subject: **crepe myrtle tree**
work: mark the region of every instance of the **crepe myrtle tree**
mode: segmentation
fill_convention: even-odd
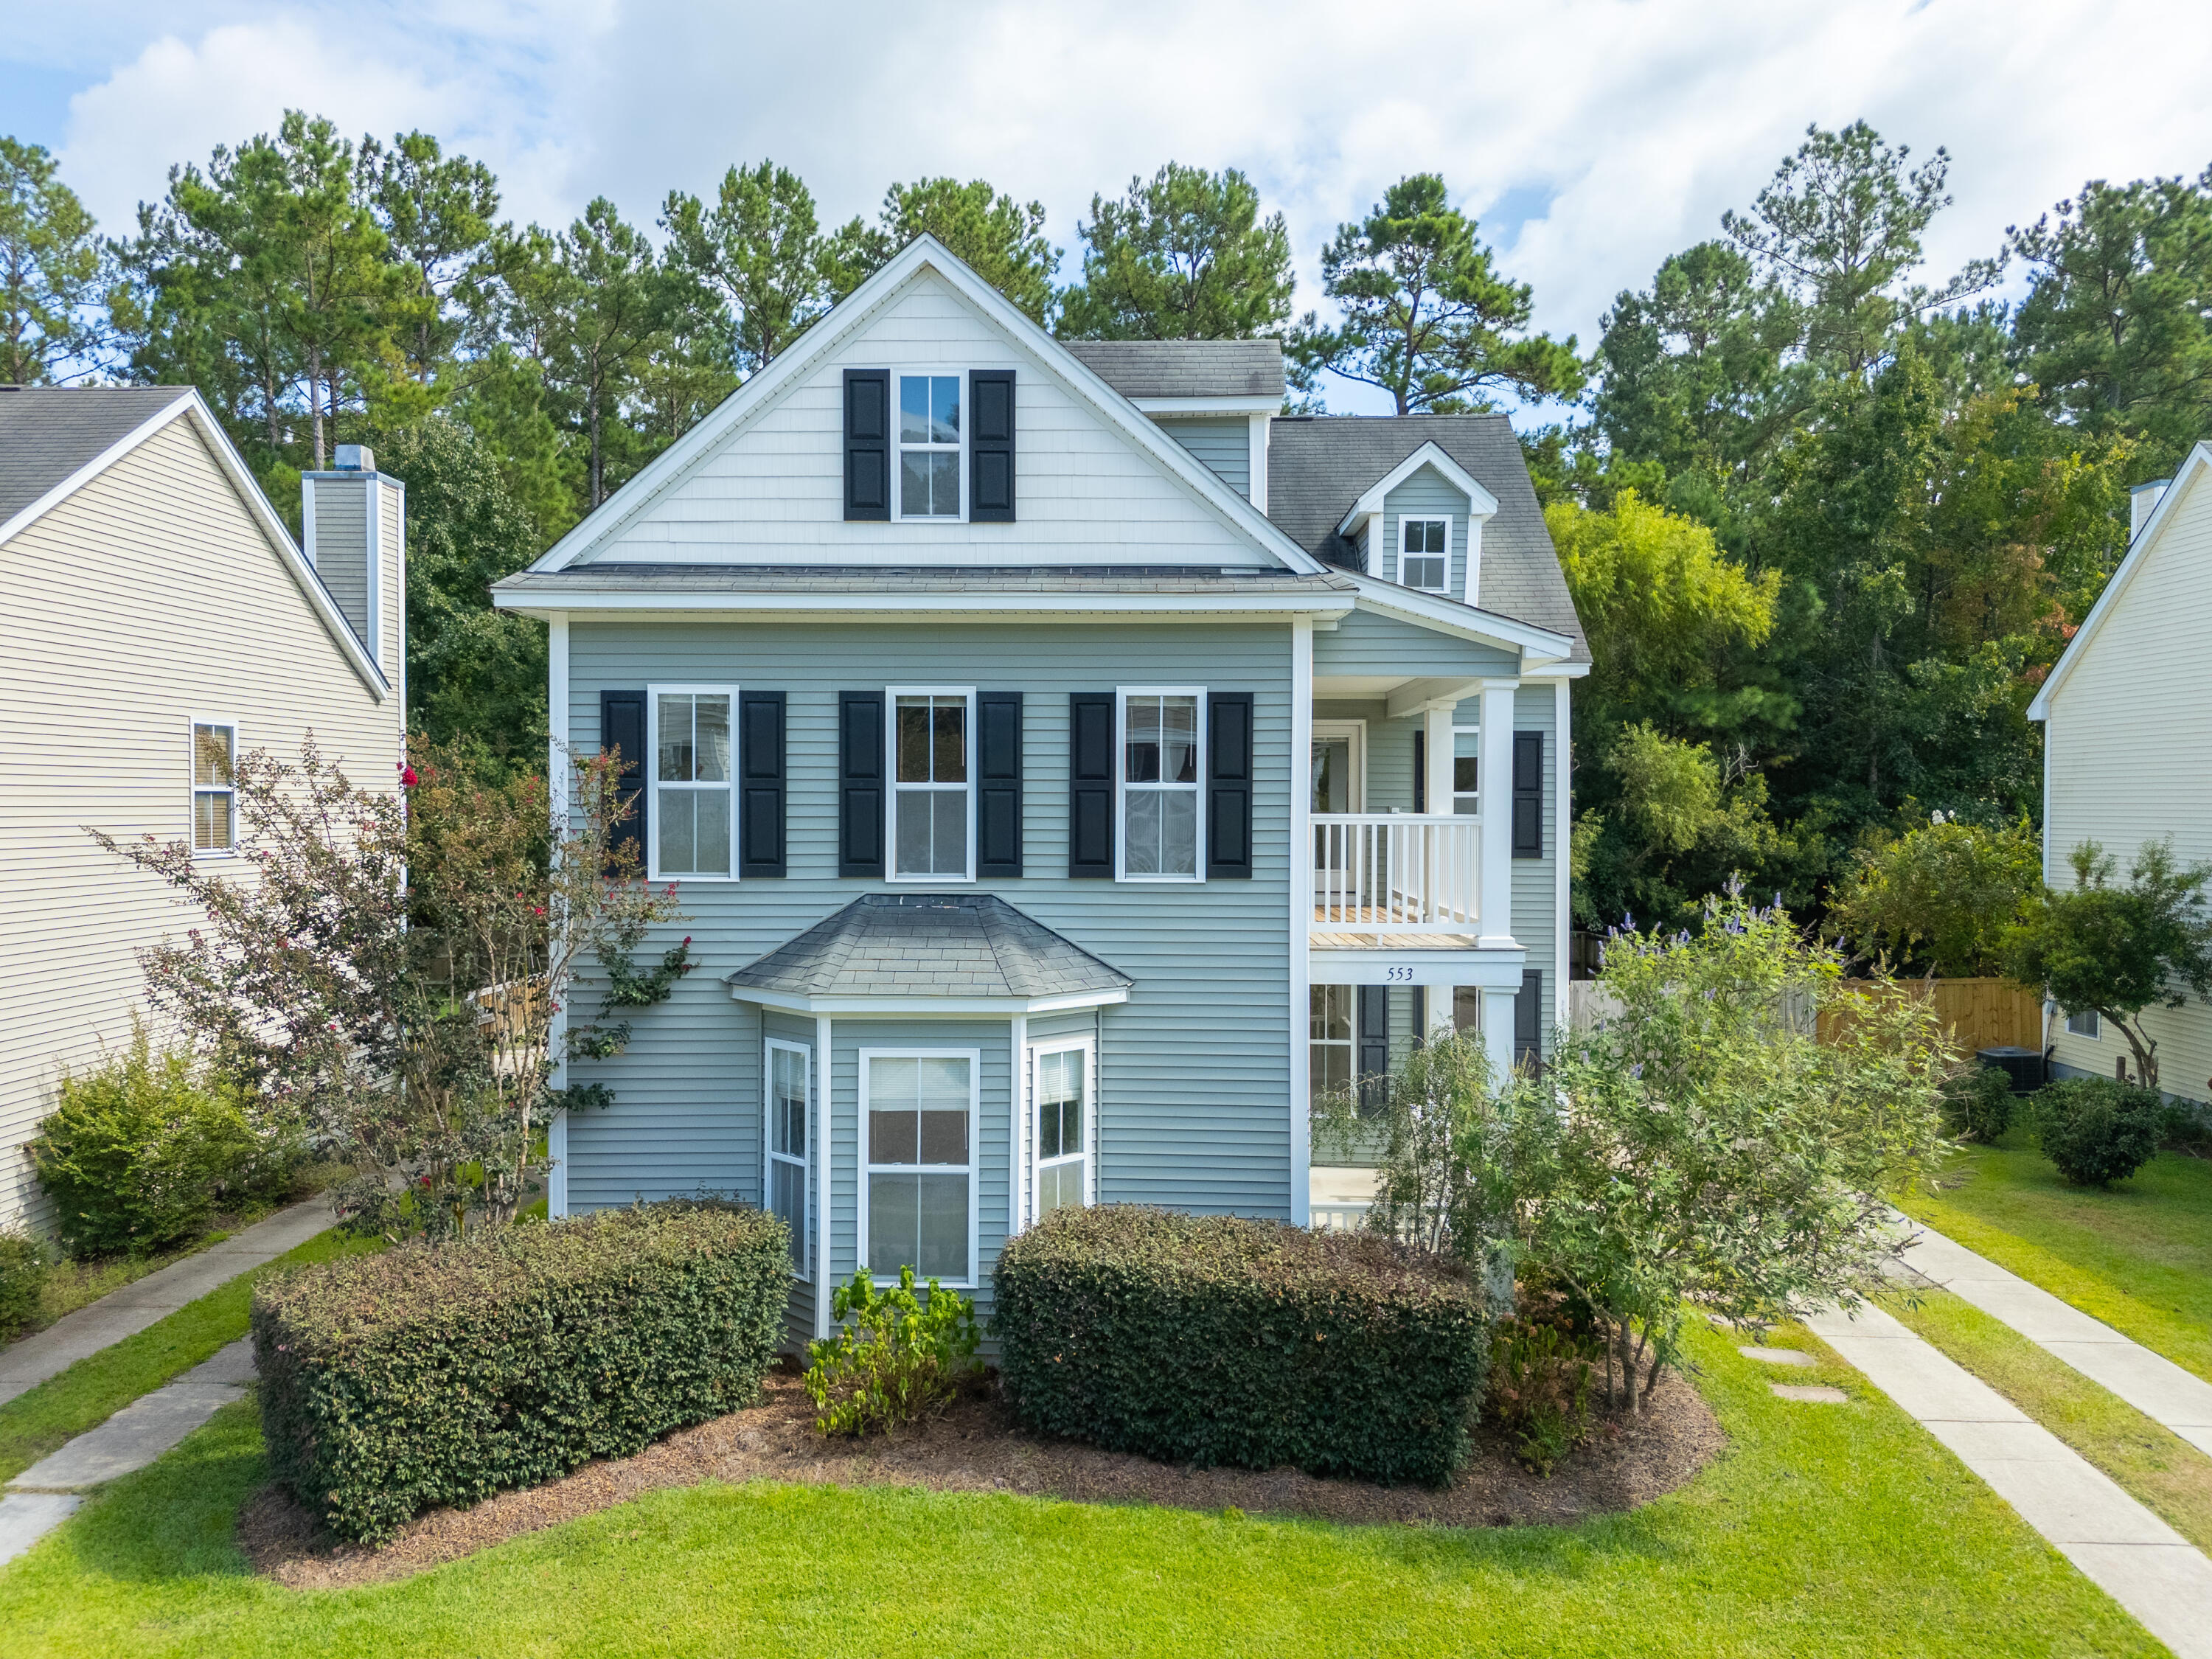
[[[2192,994],[2201,1002],[2212,1002],[2212,921],[2204,906],[2205,888],[2212,882],[2212,864],[2178,865],[2170,840],[2146,842],[2137,850],[2126,885],[2116,884],[2117,860],[2094,841],[2081,843],[2069,857],[2075,884],[2069,890],[2054,890],[2005,937],[2006,972],[2024,984],[2042,986],[2053,1000],[2070,1012],[2094,1011],[2120,1031],[2134,1056],[2137,1082],[2154,1091],[2158,1085],[2157,1043],[2141,1023],[2143,1011],[2154,1006],[2179,1010]]]
[[[1904,1248],[1885,1196],[1911,1187],[1948,1151],[1941,1132],[1940,1085],[1958,1065],[1926,1003],[1856,981],[1846,989],[1838,952],[1801,932],[1779,905],[1754,907],[1735,884],[1708,904],[1698,932],[1613,930],[1598,981],[1620,1006],[1593,1030],[1563,1035],[1540,1083],[1553,1109],[1515,1114],[1526,1132],[1516,1160],[1524,1251],[1536,1268],[1584,1298],[1609,1330],[1608,1395],[1618,1370],[1620,1403],[1638,1413],[1680,1352],[1686,1304],[1743,1323],[1770,1323],[1817,1303],[1854,1306],[1878,1283],[1884,1261]],[[1823,1012],[1850,1009],[1818,1040]]]
[[[141,952],[151,1000],[234,1079],[262,1128],[303,1132],[354,1171],[334,1195],[343,1224],[365,1235],[449,1237],[512,1220],[546,1170],[546,1126],[554,1109],[611,1099],[603,1085],[556,1091],[554,1036],[586,960],[598,958],[604,990],[600,1016],[568,1024],[570,1052],[618,1054],[629,1030],[612,1012],[663,1000],[691,964],[688,938],[644,970],[629,959],[649,930],[677,916],[675,890],[641,881],[634,839],[617,833],[633,810],[620,791],[618,753],[573,759],[568,802],[549,813],[544,779],[528,775],[489,782],[454,754],[416,747],[395,790],[360,786],[323,755],[310,735],[294,765],[259,750],[237,759],[234,775],[240,860],[209,860],[182,842],[123,842],[92,829],[102,847],[169,883],[206,916],[204,922]]]

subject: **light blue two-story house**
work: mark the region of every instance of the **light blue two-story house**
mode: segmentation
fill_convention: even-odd
[[[1568,696],[1589,656],[1514,437],[1503,417],[1286,418],[1276,342],[1060,343],[1037,328],[933,240],[916,241],[526,571],[496,585],[497,604],[549,621],[556,754],[617,746],[638,764],[637,830],[652,878],[677,884],[701,969],[640,1018],[626,1054],[570,1074],[608,1085],[615,1102],[556,1122],[555,1213],[714,1188],[765,1204],[793,1225],[794,1337],[828,1328],[826,1283],[908,1264],[982,1298],[1001,1243],[1056,1206],[1123,1200],[1314,1222],[1359,1195],[1358,1174],[1312,1167],[1308,1104],[1316,1093],[1385,1070],[1430,1028],[1479,1028],[1495,1058],[1539,1056],[1565,1012]]]

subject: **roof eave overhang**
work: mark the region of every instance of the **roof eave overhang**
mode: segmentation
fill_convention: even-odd
[[[781,1012],[820,1017],[852,1016],[896,1016],[902,1018],[1014,1018],[1126,1004],[1130,988],[1125,986],[1032,998],[953,997],[917,995],[859,996],[844,994],[791,993],[732,984],[728,987],[732,1000]]]
[[[1548,676],[1575,677],[1586,667],[1566,661],[1575,647],[1572,638],[1442,596],[1420,593],[1361,573],[1346,573],[1358,589],[1357,607],[1397,617],[1417,625],[1513,651],[1521,657],[1524,672],[1540,668]]]
[[[1224,397],[1184,396],[1181,397],[1132,396],[1129,400],[1141,413],[1156,417],[1271,415],[1280,410],[1282,399],[1280,394]]]
[[[686,617],[775,615],[780,621],[881,619],[909,622],[928,619],[1080,621],[1135,616],[1156,618],[1286,620],[1292,617],[1336,618],[1355,608],[1352,593],[1306,591],[1277,595],[1209,595],[992,592],[897,596],[866,592],[835,596],[814,592],[732,594],[630,590],[505,591],[493,589],[495,607],[549,620],[585,613],[637,618],[655,615]]]

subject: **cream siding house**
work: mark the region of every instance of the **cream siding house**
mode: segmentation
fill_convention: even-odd
[[[7,618],[7,649],[0,654],[0,1222],[47,1219],[23,1146],[52,1108],[59,1074],[126,1042],[144,991],[136,952],[193,921],[161,884],[101,851],[85,831],[191,841],[210,859],[237,860],[236,836],[218,757],[223,748],[295,757],[307,734],[365,783],[394,780],[404,750],[404,492],[398,482],[360,468],[311,477],[309,499],[321,507],[320,576],[292,540],[197,393],[184,388],[25,388],[0,391],[0,614]]]
[[[2143,843],[2169,837],[2180,862],[2212,861],[2212,443],[2198,443],[2170,483],[2137,488],[2129,552],[2028,710],[2045,728],[2045,877],[2054,887],[2071,885],[2070,854],[2081,842],[2096,841],[2125,871]],[[2198,1103],[2212,1099],[2212,1011],[2193,999],[2179,1011],[2147,1010],[2144,1028],[2157,1043],[2160,1088]],[[2130,1050],[2118,1032],[2099,1030],[2095,1018],[2053,1009],[2046,1015],[2054,1063],[2064,1071],[2110,1076]]]

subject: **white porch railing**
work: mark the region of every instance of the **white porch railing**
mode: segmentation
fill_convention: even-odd
[[[1477,817],[1394,814],[1314,814],[1311,817],[1314,864],[1314,932],[1368,934],[1378,941],[1409,935],[1477,935],[1480,931],[1480,819]]]

